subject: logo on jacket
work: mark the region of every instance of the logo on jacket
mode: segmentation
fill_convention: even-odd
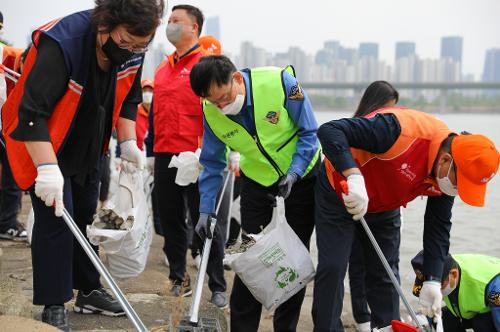
[[[272,112],[268,112],[265,118],[265,120],[273,124],[277,124],[279,121],[279,112],[270,111]]]
[[[190,70],[189,70],[185,67],[181,70],[180,74],[181,76],[185,76],[185,75],[189,76],[190,74]]]
[[[405,163],[404,162],[398,170],[400,173],[411,181],[412,181],[416,178],[416,174],[410,169],[411,167],[409,164]]]
[[[500,306],[500,293],[498,292],[491,292],[488,296],[488,303],[492,306]]]
[[[304,98],[304,96],[301,88],[298,83],[297,85],[292,86],[288,99],[293,100],[303,100]]]
[[[232,138],[236,135],[237,135],[239,131],[238,129],[233,129],[235,130],[232,130],[222,135],[223,139],[228,139]]]

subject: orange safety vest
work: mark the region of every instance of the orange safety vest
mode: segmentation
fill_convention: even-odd
[[[18,125],[18,111],[24,92],[24,83],[31,70],[37,55],[37,47],[41,34],[45,34],[57,41],[65,57],[68,70],[70,77],[66,91],[56,104],[53,112],[48,121],[48,128],[52,145],[56,154],[60,151],[70,131],[72,123],[79,108],[81,96],[85,89],[85,82],[81,77],[88,73],[89,63],[86,52],[95,52],[90,41],[93,37],[90,18],[92,11],[83,11],[49,22],[35,31],[32,36],[34,47],[31,48],[25,61],[22,74],[15,87],[2,109],[2,129],[6,144],[7,154],[15,181],[20,188],[25,190],[32,186],[37,174],[36,168],[27,150],[24,142],[12,139],[10,135]],[[143,55],[133,57],[124,64],[117,67],[114,106],[111,126],[115,127],[122,105],[132,86],[136,75],[142,64]]]
[[[351,148],[351,152],[364,178],[369,199],[368,212],[372,213],[392,210],[404,206],[418,196],[422,195],[429,196],[441,195],[434,177],[431,176],[433,165],[442,142],[448,137],[451,132],[444,122],[431,115],[411,109],[393,108],[386,108],[366,116],[371,117],[381,113],[389,113],[394,114],[399,122],[401,129],[400,135],[391,148],[384,153],[378,154],[359,149]],[[345,179],[342,174],[337,172],[330,161],[325,157],[325,165],[329,182],[342,200],[340,181]]]
[[[19,72],[20,66],[21,54],[23,53],[23,49],[13,47],[9,46],[0,46],[3,50],[2,51],[3,56],[2,57],[2,63],[5,67],[14,71]],[[16,83],[12,80],[6,77],[7,93],[7,97],[14,88]]]

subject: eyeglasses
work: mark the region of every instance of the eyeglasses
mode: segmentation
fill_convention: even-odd
[[[232,101],[233,91],[234,82],[234,78],[231,79],[231,84],[228,90],[219,100],[215,101],[212,101],[210,102],[216,105],[225,105]]]
[[[122,49],[126,49],[133,53],[139,54],[144,53],[148,50],[149,42],[145,45],[134,45],[127,42],[123,40],[119,32],[116,30],[119,40],[118,47]]]

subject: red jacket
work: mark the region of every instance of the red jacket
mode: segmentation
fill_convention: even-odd
[[[201,99],[195,95],[190,86],[190,73],[192,68],[206,52],[203,48],[199,47],[179,60],[174,65],[174,57],[175,53],[170,55],[166,60],[161,63],[156,72],[154,80],[153,109],[154,140],[153,149],[155,153],[161,152],[178,153],[185,151],[195,151],[198,147],[199,138],[203,135],[203,117]]]
[[[386,153],[376,154],[362,150],[351,148],[352,154],[364,178],[369,200],[368,212],[372,213],[392,210],[404,206],[418,196],[422,195],[429,196],[441,195],[439,188],[431,174],[433,165],[442,142],[451,132],[445,123],[433,116],[425,113],[409,109],[387,108],[369,115],[373,116],[377,113],[391,113],[395,115],[401,125],[401,134],[394,144]],[[341,198],[340,181],[345,178],[336,171],[329,160],[325,158],[325,165],[329,182]]]
[[[145,109],[141,103],[139,106],[138,104],[138,109],[136,119],[136,129],[137,145],[142,151],[143,149],[144,139],[146,134],[148,130],[148,113]]]

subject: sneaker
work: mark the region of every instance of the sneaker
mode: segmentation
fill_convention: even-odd
[[[17,241],[27,241],[27,233],[25,229],[19,224],[18,223],[15,227],[7,229],[5,232],[0,232],[0,239],[12,240]]]
[[[369,320],[368,322],[360,323],[356,323],[356,331],[361,332],[371,332],[371,324]]]
[[[214,292],[213,291],[212,296],[210,302],[217,306],[218,308],[223,309],[227,308],[229,303],[228,304],[227,294],[224,292],[216,292],[218,291]]]
[[[184,280],[173,280],[172,283],[173,285],[170,291],[170,294],[175,297],[184,297],[191,296],[192,292],[192,290],[190,284],[190,278],[188,274],[186,273]]]
[[[83,291],[79,291],[75,302],[74,309],[75,313],[88,314],[101,314],[107,316],[116,317],[125,315],[125,313],[121,306],[119,302],[110,295],[105,289],[101,287],[100,289],[94,290],[87,294],[86,295]]]
[[[67,332],[71,331],[69,324],[68,317],[68,312],[63,305],[52,305],[45,307],[42,313],[42,322],[53,326],[63,331]]]

